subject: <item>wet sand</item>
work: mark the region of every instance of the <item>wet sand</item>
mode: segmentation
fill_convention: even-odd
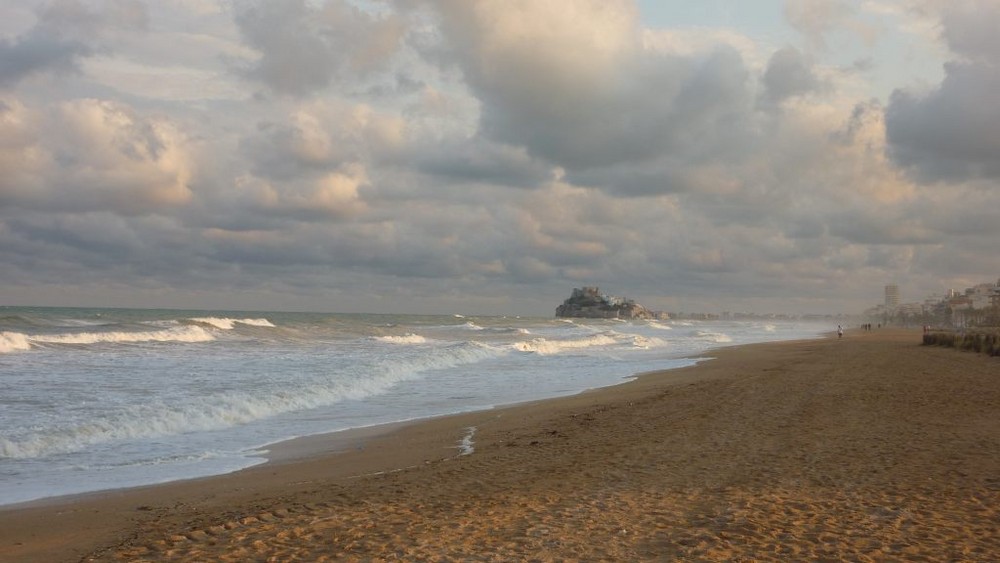
[[[158,561],[417,560],[430,561],[715,560],[989,561],[1000,554],[1000,360],[983,355],[921,346],[919,331],[882,330],[871,333],[849,331],[844,338],[736,347],[713,352],[714,359],[689,368],[648,374],[632,383],[566,398],[288,444],[276,451],[277,461],[230,475],[0,509],[0,561]]]

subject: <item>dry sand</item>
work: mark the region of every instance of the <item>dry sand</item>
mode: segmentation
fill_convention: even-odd
[[[417,560],[426,561],[719,560],[986,561],[1000,558],[1000,361],[981,355],[919,346],[919,332],[884,330],[822,340],[737,347],[712,353],[717,358],[694,367],[647,375],[632,383],[568,398],[445,418],[359,435],[316,439],[283,449],[280,461],[226,476],[0,510],[0,561],[230,561]],[[464,439],[475,448],[467,455],[457,446]]]

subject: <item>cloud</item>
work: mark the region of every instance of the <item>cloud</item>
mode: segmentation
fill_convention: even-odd
[[[62,74],[79,72],[81,60],[107,49],[103,43],[112,36],[125,31],[144,29],[147,23],[145,6],[136,0],[121,0],[109,1],[94,9],[77,0],[58,0],[49,3],[37,11],[35,26],[12,40],[0,38],[0,87],[9,87],[32,75],[45,73]]]
[[[343,73],[348,77],[359,76],[382,67],[397,49],[404,30],[402,22],[394,16],[381,16],[364,11],[345,0],[328,0],[317,5],[301,0],[255,0],[235,3],[235,21],[244,40],[260,53],[260,58],[243,71],[247,77],[259,81],[278,94],[302,95],[323,89]]]
[[[193,172],[187,141],[179,130],[167,120],[145,118],[128,106],[121,103],[91,99],[64,102],[49,110],[33,109],[15,100],[6,100],[0,110],[0,125],[5,141],[0,147],[0,162],[4,163],[6,172],[0,179],[0,200],[5,207],[56,210],[67,212],[110,210],[125,214],[153,213],[188,203],[192,198],[190,183]]]
[[[303,174],[332,170],[346,163],[359,162],[387,155],[397,150],[404,141],[404,122],[394,115],[380,111],[366,104],[354,104],[336,101],[317,100],[298,105],[293,111],[276,119],[258,122],[254,132],[245,136],[241,142],[241,150],[257,175],[274,179],[290,178]]]
[[[825,48],[825,36],[850,21],[853,11],[851,5],[843,0],[786,0],[784,8],[785,17],[792,26],[806,37],[813,47]]]
[[[491,142],[480,137],[467,138],[446,138],[437,143],[413,145],[409,151],[400,155],[400,159],[407,160],[419,170],[425,174],[448,181],[476,184],[487,184],[526,188],[534,188],[553,178],[554,172],[551,167],[530,157],[522,147],[513,146]]]
[[[945,64],[945,76],[940,85],[924,91],[898,89],[894,92],[886,111],[886,124],[894,161],[915,172],[920,179],[927,181],[991,179],[1000,178],[1000,162],[997,157],[1000,152],[1000,109],[994,101],[1000,84],[1000,42],[994,32],[1000,24],[1000,6],[994,2],[968,0],[941,7],[942,35],[957,58]]]
[[[966,276],[1000,268],[991,251],[1000,232],[997,203],[992,92],[997,88],[988,4],[941,7],[942,37],[952,47],[947,76],[932,88],[900,90],[890,101],[878,100],[872,74],[885,68],[884,50],[869,50],[870,72],[838,71],[845,62],[810,40],[780,48],[732,28],[646,29],[632,1],[528,0],[258,1],[221,4],[200,0],[153,4],[59,2],[37,12],[47,31],[26,16],[2,46],[24,63],[8,67],[0,110],[0,279],[11,296],[68,295],[147,305],[400,311],[549,312],[571,286],[597,284],[657,307],[680,309],[860,310],[892,278],[931,287],[959,268]],[[816,1],[796,3],[795,25],[818,41],[838,41],[883,5]],[[916,52],[931,52],[922,35],[912,33]],[[28,39],[52,39],[52,56]]]
[[[360,190],[369,183],[365,169],[359,165],[346,165],[340,170],[328,172],[314,178],[305,178],[281,182],[273,182],[253,176],[237,177],[232,195],[236,209],[269,217],[282,217],[302,221],[325,220],[352,217],[364,211],[366,206],[361,197]]]
[[[824,51],[828,49],[828,38],[842,31],[847,31],[861,39],[867,45],[872,46],[884,31],[863,18],[859,10],[871,13],[890,11],[873,1],[861,3],[853,3],[843,0],[785,0],[784,15],[789,24],[805,37],[810,49],[816,51]]]
[[[13,41],[0,39],[0,87],[12,86],[21,80],[33,74],[47,72],[61,73],[77,71],[80,60],[94,52],[89,46],[79,41],[49,36],[36,30]]]
[[[810,62],[802,52],[793,47],[786,47],[774,53],[770,60],[763,76],[764,98],[771,103],[779,103],[788,97],[807,94],[818,91],[824,88],[824,83],[816,74]]]
[[[480,134],[498,142],[524,146],[531,155],[569,169],[579,170],[647,161],[671,150],[686,150],[693,138],[703,147],[741,127],[740,116],[750,101],[748,86],[749,73],[738,51],[723,43],[693,55],[668,53],[655,41],[645,42],[633,3],[621,1],[615,2],[456,2],[431,2],[440,14],[444,36],[472,92],[481,101]]]

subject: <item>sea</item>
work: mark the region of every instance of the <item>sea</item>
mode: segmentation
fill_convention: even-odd
[[[630,321],[499,316],[357,314],[72,308],[0,307],[0,506],[65,495],[167,482],[231,472],[265,462],[270,445],[292,438],[438,416],[567,395],[622,383],[644,372],[683,367],[708,358],[719,346],[820,337],[830,326],[783,321]]]

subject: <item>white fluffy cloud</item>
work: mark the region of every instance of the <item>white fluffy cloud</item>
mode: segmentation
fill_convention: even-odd
[[[4,102],[0,122],[5,140],[0,149],[0,160],[4,165],[5,174],[0,179],[0,198],[8,208],[26,208],[71,211],[110,210],[126,214],[152,213],[187,204],[192,198],[190,183],[193,172],[187,141],[179,130],[169,121],[144,117],[122,103],[89,99],[71,100],[46,109],[30,108],[17,101]]]

